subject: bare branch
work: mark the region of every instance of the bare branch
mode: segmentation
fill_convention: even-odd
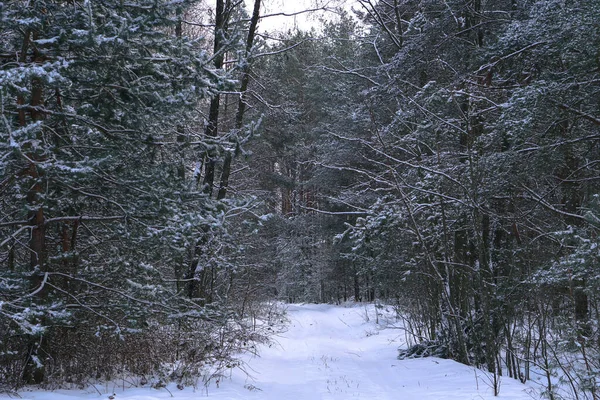
[[[321,214],[330,215],[344,216],[345,215],[358,215],[365,216],[369,213],[368,212],[362,211],[344,211],[338,212],[328,211],[311,207],[301,206],[301,205],[298,207],[304,210],[311,211]]]
[[[538,195],[536,192],[524,185],[522,187],[531,195],[533,200],[537,201],[542,206],[558,214],[578,219],[587,222],[586,218],[580,215],[564,211],[556,208],[556,207],[544,200],[542,196]]]
[[[591,122],[595,125],[596,125],[600,126],[600,119],[582,111],[574,108],[563,103],[558,104],[558,107],[562,109],[568,111],[569,111],[578,115]]]

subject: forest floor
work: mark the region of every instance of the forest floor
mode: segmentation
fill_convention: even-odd
[[[260,346],[258,357],[246,357],[246,371],[234,370],[231,375],[209,385],[179,390],[173,385],[158,390],[150,388],[125,388],[107,385],[85,390],[35,391],[23,391],[19,393],[21,399],[42,400],[108,399],[110,393],[115,400],[146,400],[165,399],[188,400],[202,398],[221,400],[259,399],[264,400],[304,400],[337,399],[424,400],[437,399],[441,400],[494,399],[490,375],[484,372],[449,360],[433,358],[397,360],[397,349],[405,343],[404,331],[394,322],[391,310],[361,305],[336,306],[335,305],[288,305],[287,310],[289,324],[286,330],[275,337],[273,344]],[[499,399],[526,399],[539,398],[534,386],[526,385],[507,377],[502,376]],[[0,399],[5,400],[8,395],[0,395]]]

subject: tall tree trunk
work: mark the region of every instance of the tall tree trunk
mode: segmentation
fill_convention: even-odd
[[[216,149],[216,140],[218,136],[219,109],[220,107],[220,95],[217,93],[211,100],[207,125],[205,129],[205,135],[211,142],[210,147],[204,154],[205,173],[203,183],[203,189],[209,196],[213,193],[217,152]],[[214,65],[216,70],[222,69],[224,64],[224,48],[227,31],[230,0],[216,0],[214,44]]]
[[[31,276],[30,281],[31,288],[36,290],[36,298],[42,298],[48,294],[44,287],[44,272],[47,272],[46,257],[46,243],[45,216],[43,204],[43,194],[45,189],[43,182],[43,173],[38,167],[38,162],[42,162],[43,158],[32,148],[26,148],[28,163],[27,174],[31,181],[30,187],[26,195],[26,200],[28,211],[28,220],[31,227],[31,232],[29,243]],[[43,345],[43,336],[32,336],[29,344],[26,365],[23,371],[23,380],[28,383],[39,384],[44,380],[45,373],[40,350]],[[40,109],[43,105],[43,85],[40,79],[34,78],[32,83],[29,114],[32,122],[43,120],[44,114]],[[24,64],[27,60],[27,54],[30,42],[39,38],[37,32],[27,32],[25,35],[20,59]],[[19,110],[19,122],[21,126],[25,126],[27,122],[25,110]],[[37,64],[42,61],[39,53],[34,47],[32,63]],[[18,98],[18,104],[25,104],[25,98]],[[43,140],[42,134],[38,133],[38,140]]]
[[[39,272],[45,271],[45,255],[46,251],[45,238],[45,219],[42,196],[44,191],[43,178],[43,173],[38,168],[37,163],[43,161],[42,157],[35,153],[35,149],[28,149],[28,154],[27,158],[29,162],[27,173],[32,182],[26,196],[26,200],[29,210],[28,219],[32,229],[29,244],[31,254],[30,257],[30,266],[33,272],[36,268]],[[43,104],[43,83],[37,78],[32,80],[32,87],[30,105],[30,116],[32,121],[39,121],[43,119],[44,115],[39,109]],[[33,274],[33,286],[36,287],[42,282],[41,274]],[[40,62],[40,57],[36,50],[34,54],[33,64]],[[40,133],[37,140],[43,140]],[[34,33],[32,38],[37,39],[37,35]],[[23,116],[23,127],[26,119]]]
[[[260,12],[261,0],[255,0],[253,11],[246,43],[245,53],[246,59],[242,69],[242,74],[238,107],[236,114],[235,129],[239,131],[243,125],[243,119],[246,109],[246,104],[247,98],[246,94],[250,79],[250,72],[251,70],[249,57],[254,41],[256,30],[260,16]],[[233,155],[231,151],[226,151],[223,168],[221,176],[219,191],[217,197],[218,200],[225,198],[227,193]]]

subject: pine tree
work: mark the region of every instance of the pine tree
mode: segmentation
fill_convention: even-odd
[[[209,66],[210,58],[202,39],[181,35],[182,15],[194,2],[144,1],[36,1],[0,3],[2,33],[0,81],[2,121],[0,132],[1,254],[0,284],[2,288],[0,330],[7,340],[2,345],[1,380],[13,384],[49,382],[75,376],[111,374],[119,365],[104,366],[104,359],[83,365],[81,360],[97,351],[92,346],[104,346],[106,356],[117,350],[122,339],[134,347],[148,338],[148,326],[182,315],[203,319],[211,312],[181,296],[180,283],[185,277],[180,266],[187,261],[177,244],[199,234],[197,226],[210,226],[208,235],[217,235],[223,224],[223,212],[192,184],[188,170],[194,161],[181,153],[183,142],[198,142],[191,127],[198,124],[196,108],[225,82]],[[170,243],[162,249],[162,259],[157,259],[156,243]],[[144,373],[157,360],[152,360],[132,373]],[[73,349],[74,343],[86,343],[81,350]],[[174,268],[171,259],[180,262]]]

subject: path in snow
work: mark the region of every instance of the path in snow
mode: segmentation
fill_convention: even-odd
[[[182,391],[169,387],[175,399],[186,400],[205,398],[220,400],[258,399],[265,400],[327,400],[331,399],[416,400],[442,400],[495,399],[489,380],[485,373],[452,361],[434,358],[397,361],[397,349],[404,341],[403,331],[375,324],[375,308],[371,306],[290,305],[288,309],[289,329],[277,337],[275,345],[259,347],[260,356],[248,360],[250,378],[240,371],[234,371],[230,380],[222,381],[218,388],[213,384],[205,390],[188,388]],[[96,392],[61,391],[52,393],[44,392],[21,392],[22,399],[42,400],[106,399],[108,395],[100,395]],[[148,388],[134,388],[116,392],[115,400],[149,400],[171,398],[170,394],[163,389],[159,391]],[[501,382],[500,399],[534,399],[532,388],[506,377]],[[0,395],[0,400],[6,399]]]
[[[397,349],[404,341],[404,332],[398,329],[386,329],[376,323],[374,306],[363,307],[355,306],[345,308],[327,305],[293,305],[288,307],[289,330],[278,338],[279,345],[261,350],[261,358],[249,362],[256,372],[254,385],[264,391],[256,398],[271,399],[351,399],[356,398],[389,400],[418,399],[490,399],[495,398],[485,373],[474,369],[452,361],[433,358],[397,361]],[[526,392],[529,388],[516,381],[505,378],[501,385],[500,399],[532,399]]]

